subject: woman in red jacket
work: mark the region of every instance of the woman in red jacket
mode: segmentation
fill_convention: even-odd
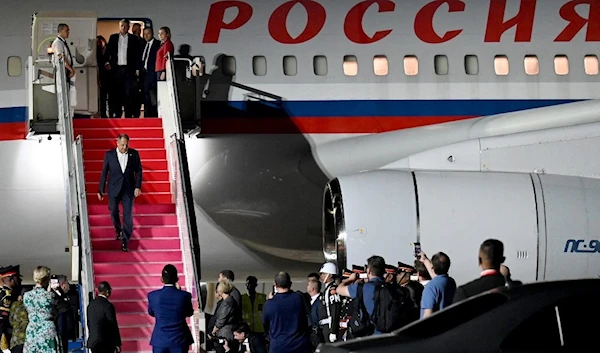
[[[157,80],[162,81],[166,80],[166,67],[167,55],[173,56],[174,52],[174,47],[171,41],[171,32],[169,27],[161,27],[159,31],[159,38],[161,42],[161,45],[157,53],[156,63],[155,67],[155,71],[157,75]]]

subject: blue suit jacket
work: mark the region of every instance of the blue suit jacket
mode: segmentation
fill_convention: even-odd
[[[124,174],[122,171],[118,160],[116,146],[114,149],[107,151],[105,155],[100,179],[99,192],[104,195],[106,180],[107,176],[109,176],[108,184],[108,197],[117,197],[121,191],[125,194],[133,198],[135,188],[141,188],[142,180],[142,167],[139,153],[134,149],[128,149],[128,161]]]
[[[155,317],[156,321],[150,343],[151,346],[165,348],[188,347],[194,342],[193,337],[186,322],[186,318],[193,315],[192,297],[190,293],[176,288],[172,286],[166,286],[161,289],[148,293],[148,300],[149,304],[148,311],[149,315]]]

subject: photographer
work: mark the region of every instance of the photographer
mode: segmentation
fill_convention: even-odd
[[[68,345],[69,339],[73,330],[75,318],[71,301],[71,299],[68,294],[70,287],[69,283],[65,275],[53,275],[51,279],[51,283],[50,285],[55,297],[57,309],[57,314],[55,321],[58,337],[59,335],[60,345],[63,353],[68,353]]]
[[[238,325],[234,328],[233,335],[235,340],[237,344],[233,345],[231,349],[229,346],[229,341],[225,341],[224,346],[225,352],[238,353],[267,353],[266,345],[263,339],[262,335],[257,335],[250,331],[250,326],[245,322]]]

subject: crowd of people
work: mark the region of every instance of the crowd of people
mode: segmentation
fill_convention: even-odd
[[[34,286],[22,286],[19,266],[9,266],[0,269],[0,279],[2,286],[0,293],[0,347],[4,353],[18,353],[22,352],[37,353],[68,353],[68,341],[77,337],[78,294],[72,290],[66,276],[62,275],[51,275],[50,269],[44,266],[37,267],[33,273]]]
[[[217,296],[219,300],[215,314],[209,322],[208,332],[217,352],[246,352],[297,353],[314,352],[319,344],[391,332],[415,321],[423,319],[446,307],[491,289],[507,286],[515,286],[521,282],[511,280],[509,268],[503,264],[505,260],[503,243],[495,239],[488,239],[481,244],[478,257],[482,271],[480,277],[459,287],[449,273],[451,266],[450,256],[440,251],[430,258],[423,252],[419,252],[413,266],[401,262],[396,266],[388,265],[381,256],[368,257],[366,266],[353,266],[353,269],[340,271],[334,263],[324,263],[318,273],[312,273],[307,276],[306,292],[291,290],[292,282],[288,273],[280,272],[275,276],[273,290],[267,296],[256,293],[256,278],[249,276],[245,284],[249,293],[242,296],[233,284],[234,274],[230,271],[221,271],[217,288]]]
[[[119,22],[119,32],[111,35],[108,40],[102,36],[97,37],[96,57],[98,68],[99,96],[99,115],[103,118],[119,118],[123,116],[127,118],[136,118],[141,116],[141,108],[143,103],[145,117],[158,117],[157,104],[157,81],[164,81],[166,77],[166,63],[168,55],[173,56],[174,48],[169,27],[161,27],[158,31],[158,39],[155,38],[154,28],[150,27],[143,28],[138,22],[131,25],[130,20],[124,19]],[[58,34],[52,45],[52,51],[56,58],[64,58],[67,80],[72,83],[75,79],[74,57],[66,41],[69,37],[71,31],[67,23],[60,23],[57,28]]]

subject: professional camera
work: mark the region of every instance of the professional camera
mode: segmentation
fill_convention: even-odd
[[[361,266],[353,265],[352,268],[352,273],[356,273],[360,279],[365,279],[367,278],[367,274],[366,270],[367,266]]]

